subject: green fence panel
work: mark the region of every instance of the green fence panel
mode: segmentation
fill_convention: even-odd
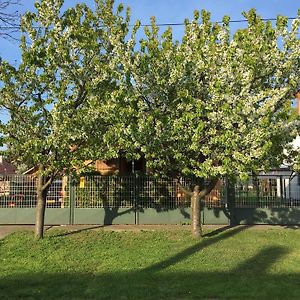
[[[228,214],[225,209],[221,208],[210,208],[204,207],[201,213],[202,215],[202,220],[203,224],[208,225],[228,225],[230,222],[228,215]]]
[[[0,224],[35,224],[35,220],[36,208],[2,208],[0,211]],[[45,225],[60,225],[64,224],[65,225],[70,224],[70,208],[46,208],[45,217]]]
[[[105,213],[103,208],[75,208],[74,211],[74,215],[73,224],[78,224],[91,225],[89,224],[98,225],[104,225],[104,223]]]
[[[34,224],[35,222],[35,217],[36,209],[34,208],[15,208],[16,212],[16,224]]]
[[[139,224],[143,225],[144,224],[186,224],[190,223],[191,208],[190,210],[190,208],[173,209],[165,210],[159,210],[151,208],[147,208],[143,209],[139,209],[137,219]]]
[[[288,208],[284,208],[235,208],[235,224],[246,224],[250,225],[259,224],[296,225],[300,224],[300,208],[298,207]]]
[[[45,217],[45,225],[67,225],[71,224],[70,217],[70,208],[46,208]]]
[[[0,224],[18,224],[16,223],[17,217],[17,212],[15,208],[0,208]]]
[[[102,225],[123,224],[136,224],[136,215],[134,209],[120,208],[74,208],[74,224],[89,224]]]

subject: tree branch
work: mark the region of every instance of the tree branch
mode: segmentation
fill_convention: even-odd
[[[42,190],[44,190],[48,188],[53,182],[55,178],[58,174],[60,172],[56,171],[53,173],[52,173],[50,177],[42,187]]]
[[[9,38],[17,41],[20,40],[14,37],[13,37],[12,33],[14,33],[20,31],[20,26],[18,21],[20,17],[20,15],[18,11],[17,10],[13,11],[9,11],[9,10],[12,6],[19,5],[21,1],[17,0],[16,1],[10,0],[0,0],[0,36],[5,38]]]
[[[200,191],[199,195],[200,199],[204,197],[212,191],[216,185],[216,183],[217,183],[219,179],[215,178],[216,179],[211,180],[208,186],[207,186],[203,189]]]
[[[45,120],[46,118],[48,122],[52,125],[52,122],[49,116],[49,111],[47,111],[47,110],[43,104],[42,96],[41,93],[38,93],[37,95],[38,101],[40,104],[43,112],[45,116]]]
[[[180,183],[178,179],[175,179],[175,180],[177,184],[181,191],[182,189],[183,193],[187,195],[188,196],[192,196],[193,194],[194,193],[188,190],[180,184]]]

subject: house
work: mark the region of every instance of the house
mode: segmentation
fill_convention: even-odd
[[[140,159],[133,161],[127,161],[124,157],[120,156],[119,158],[107,160],[99,160],[93,161],[89,160],[85,161],[85,164],[90,166],[95,174],[104,175],[129,175],[138,172],[145,174],[146,172],[146,161],[142,156]],[[38,170],[38,166],[36,166],[29,169],[22,174],[25,175],[31,175],[36,174]]]
[[[17,169],[16,168],[15,166],[4,159],[3,156],[0,155],[0,174],[3,175],[10,175],[15,174]]]
[[[16,173],[16,167],[12,164],[7,161],[0,155],[0,196],[5,196],[9,194],[10,190],[10,184],[9,175],[12,175]]]
[[[129,175],[138,172],[145,174],[146,172],[146,161],[142,156],[140,159],[132,161],[127,161],[124,157],[120,156],[120,157],[116,159],[106,160],[98,160],[94,162],[95,170],[96,172],[102,175],[111,175],[115,174],[122,175]]]
[[[300,175],[292,169],[292,167],[288,162],[283,162],[280,168],[268,171],[269,172],[260,172],[256,177],[251,179],[245,186],[240,185],[237,191],[241,196],[242,199],[246,191],[250,193],[255,193],[257,197],[261,199],[264,198],[272,202],[276,198],[281,200],[286,205],[300,205]],[[295,113],[300,117],[300,89],[295,95],[296,101]],[[294,149],[300,151],[300,136],[297,136],[292,144]]]

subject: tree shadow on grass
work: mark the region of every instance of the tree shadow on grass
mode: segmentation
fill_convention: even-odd
[[[92,225],[94,226],[86,227],[82,228],[69,231],[67,231],[65,232],[52,235],[52,237],[60,237],[76,234],[78,234],[85,231],[90,231],[90,230],[103,228],[106,226],[104,225]]]
[[[164,269],[159,270],[156,266],[141,270],[136,269],[127,272],[123,270],[117,272],[106,270],[97,273],[90,272],[85,273],[68,271],[25,273],[12,274],[0,279],[0,299],[156,299],[258,299],[297,299],[300,294],[299,273],[289,274],[270,274],[269,269],[276,261],[281,259],[289,252],[283,247],[266,247],[254,256],[245,261],[231,270],[211,271],[191,271],[188,265],[186,271],[171,271]]]
[[[285,225],[284,228],[298,230],[300,229],[300,225]]]
[[[207,238],[201,239],[200,242],[169,258],[165,260],[155,264],[145,269],[145,270],[150,271],[159,271],[177,263],[198,252],[220,241],[233,236],[248,228],[250,226],[238,226],[233,228],[229,226],[225,226],[212,232],[205,235]],[[222,232],[224,234],[218,234]]]
[[[237,226],[227,225],[225,226],[223,226],[212,231],[203,235],[203,237],[212,237],[220,234],[231,229],[236,228],[237,228]],[[240,226],[240,230],[244,230],[250,227],[252,227],[252,225],[242,225],[244,226]],[[235,232],[237,233],[240,231]]]

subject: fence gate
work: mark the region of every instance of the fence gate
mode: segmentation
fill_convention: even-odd
[[[81,177],[79,182],[75,181],[71,183],[70,196],[75,202],[71,201],[71,209],[72,213],[71,224],[102,224],[106,225],[111,224],[189,224],[191,219],[190,198],[185,196],[174,179],[170,178],[164,179],[158,179],[151,176],[88,176]],[[229,224],[227,215],[224,211],[226,210],[226,205],[224,189],[225,189],[224,183],[220,181],[218,185],[205,199],[202,214],[203,224]],[[192,188],[193,183],[187,179],[183,179],[181,183]]]
[[[71,220],[72,224],[102,224],[106,225],[111,224],[177,224],[189,222],[190,216],[190,202],[180,193],[174,180],[170,179],[163,180],[147,176],[138,177],[134,176],[88,176],[80,178],[80,182],[74,182],[71,186],[70,195],[74,202],[73,214]]]

